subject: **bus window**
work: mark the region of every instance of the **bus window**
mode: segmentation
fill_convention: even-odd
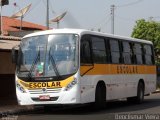
[[[92,37],[92,43],[93,57],[94,63],[106,63],[107,61],[107,57],[106,52],[105,43],[103,38],[96,37]]]
[[[151,46],[149,45],[144,45],[143,50],[144,48],[145,56],[145,63],[148,65],[152,65],[153,63],[153,58],[152,60],[153,55]]]
[[[142,48],[141,44],[135,43],[133,47],[135,47],[133,49],[135,57],[136,57],[136,63],[139,64],[143,64],[142,53]]]
[[[131,46],[129,42],[122,42],[123,50],[123,55],[124,63],[127,64],[131,64],[132,62],[132,55]]]
[[[81,65],[86,64],[92,64],[93,62],[92,61],[92,57],[91,52],[90,41],[86,38],[85,40],[85,35],[82,39],[81,44],[81,52],[80,56],[81,60]]]
[[[114,39],[110,40],[110,45],[111,59],[112,63],[120,63],[120,53],[119,42],[116,40],[112,40]]]

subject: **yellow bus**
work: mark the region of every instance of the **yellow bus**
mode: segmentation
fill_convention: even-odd
[[[94,103],[97,108],[103,108],[108,100],[112,100],[125,98],[129,101],[140,103],[144,101],[144,96],[156,90],[156,69],[154,55],[153,44],[149,41],[136,39],[113,35],[81,29],[54,29],[30,34],[24,37],[20,43],[18,55],[13,48],[13,59],[16,63],[17,68],[16,71],[16,77],[15,81],[16,85],[16,93],[19,105],[71,105],[90,103]]]

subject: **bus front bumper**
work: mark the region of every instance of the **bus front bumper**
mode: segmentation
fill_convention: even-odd
[[[63,89],[58,93],[47,93],[33,94],[33,93],[31,94],[27,89],[25,93],[23,93],[16,88],[17,98],[19,105],[43,105],[47,104],[45,105],[54,104],[79,104],[80,102],[80,94],[78,90],[77,91],[78,87],[76,86],[73,87],[73,88],[68,91],[63,90]]]

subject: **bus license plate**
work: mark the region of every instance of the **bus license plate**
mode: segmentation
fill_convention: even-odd
[[[42,100],[49,100],[50,98],[50,96],[48,95],[43,95],[39,96],[39,99]]]

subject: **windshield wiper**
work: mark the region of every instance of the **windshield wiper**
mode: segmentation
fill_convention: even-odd
[[[53,57],[50,53],[51,48],[49,51],[49,57],[51,61],[53,68],[58,79],[59,81],[61,77],[57,68],[55,61]]]
[[[40,57],[40,50],[39,50],[37,55],[35,59],[32,64],[32,65],[27,76],[28,76],[31,81],[32,79],[32,71],[34,70],[34,66],[35,66],[37,62]]]

